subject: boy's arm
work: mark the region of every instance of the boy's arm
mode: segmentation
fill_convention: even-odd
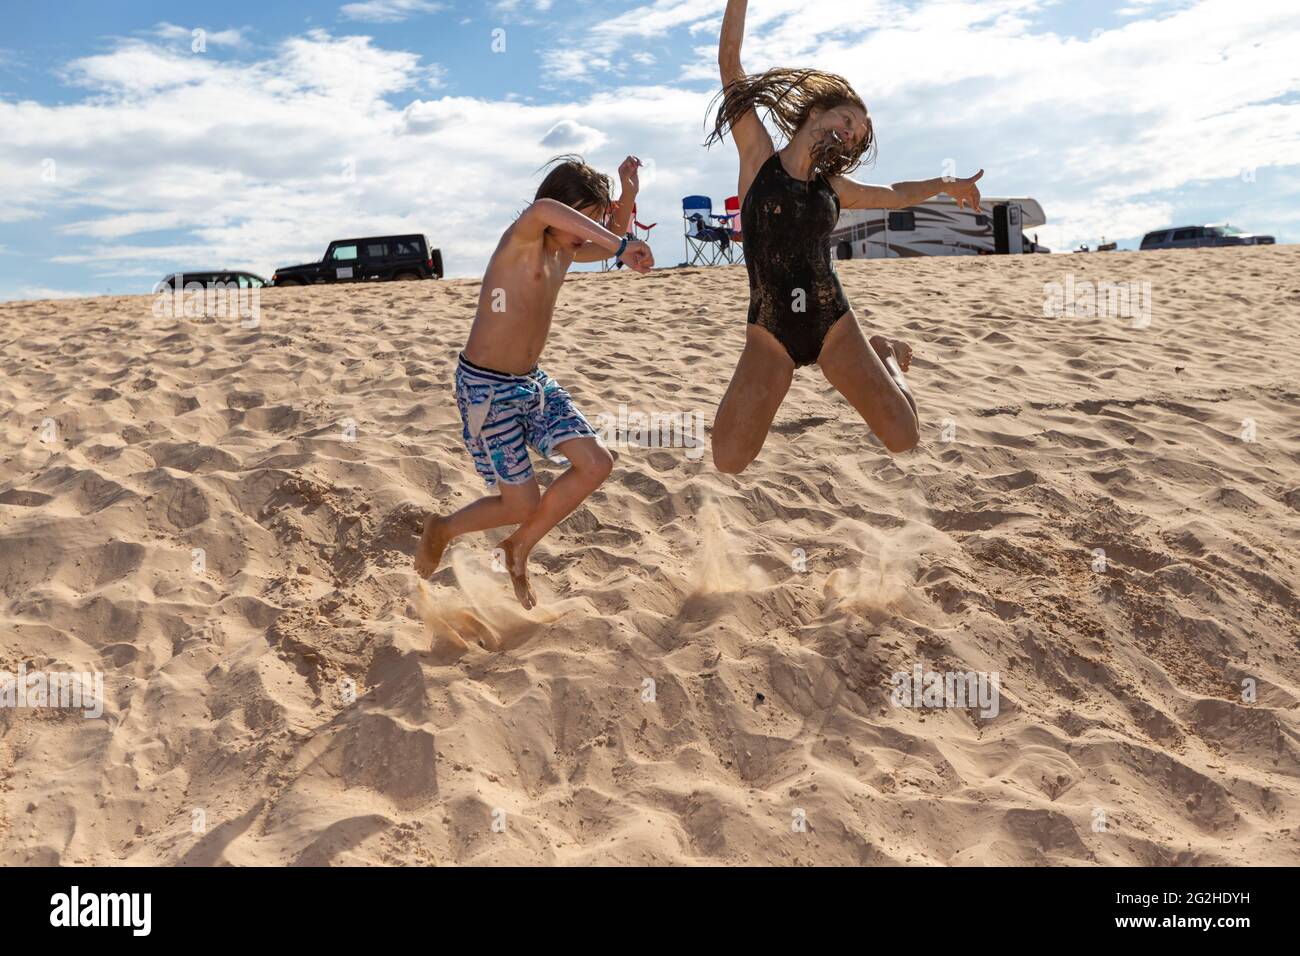
[[[512,228],[516,239],[526,241],[540,241],[548,227],[553,227],[585,239],[592,246],[608,250],[606,257],[617,255],[620,248],[624,248],[623,262],[635,271],[646,274],[653,266],[653,257],[647,244],[639,240],[629,240],[625,248],[622,239],[581,213],[564,204],[552,199],[542,199],[536,201],[523,212]]]
[[[579,237],[606,251],[605,258],[617,254],[623,239],[578,211],[553,199],[540,199],[531,204],[520,216],[515,225],[516,233],[523,239],[540,239],[547,228],[555,228]]]

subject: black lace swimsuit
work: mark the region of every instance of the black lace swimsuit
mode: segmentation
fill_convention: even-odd
[[[841,210],[837,193],[822,175],[807,183],[795,179],[786,172],[777,153],[761,166],[746,196],[741,211],[742,232],[750,287],[749,323],[768,329],[783,345],[797,367],[815,363],[831,326],[851,308],[831,260],[829,238]]]

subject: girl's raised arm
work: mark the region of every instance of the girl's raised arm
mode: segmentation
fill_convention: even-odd
[[[740,58],[748,0],[728,0],[721,31],[719,47],[719,64],[723,88],[724,108],[729,91],[739,90],[747,79]],[[744,167],[751,166],[755,169],[768,159],[774,150],[771,139],[755,111],[751,107],[738,116],[729,118],[728,125],[742,160],[742,179]]]

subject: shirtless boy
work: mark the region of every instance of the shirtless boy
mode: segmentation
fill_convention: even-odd
[[[580,505],[609,476],[614,461],[565,390],[536,365],[547,338],[558,293],[571,263],[616,258],[641,274],[654,267],[650,248],[642,241],[624,239],[639,186],[636,157],[629,157],[620,167],[622,193],[617,205],[611,203],[609,179],[575,157],[560,157],[543,181],[533,202],[505,232],[491,258],[483,280],[476,317],[455,373],[456,399],[463,423],[463,438],[478,473],[496,494],[481,498],[450,514],[428,516],[415,557],[416,573],[428,578],[437,568],[447,544],[458,535],[514,524],[519,527],[501,544],[517,598],[526,609],[535,606],[536,598],[527,575],[527,557],[541,538]],[[570,467],[541,493],[525,445],[549,458],[566,457]],[[599,225],[613,206],[609,230]]]

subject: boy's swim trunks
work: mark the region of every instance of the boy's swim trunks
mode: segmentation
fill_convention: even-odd
[[[476,470],[490,489],[499,481],[509,484],[522,484],[533,478],[534,473],[526,446],[553,460],[564,461],[555,451],[557,445],[572,438],[596,437],[595,431],[574,404],[569,394],[537,366],[524,375],[511,375],[476,366],[461,354],[455,375],[456,399],[463,423],[463,440],[473,459]]]

